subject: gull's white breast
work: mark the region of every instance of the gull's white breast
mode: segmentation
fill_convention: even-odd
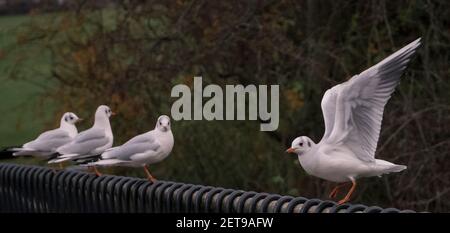
[[[356,178],[371,171],[371,165],[359,160],[350,149],[343,145],[338,146],[319,143],[306,153],[298,156],[299,161],[301,165],[308,174],[327,180],[340,183],[341,182],[346,182],[350,181],[350,177]]]

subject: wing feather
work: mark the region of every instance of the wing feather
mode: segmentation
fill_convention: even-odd
[[[69,143],[57,149],[57,152],[63,154],[86,154],[92,151],[97,148],[101,147],[107,144],[109,141],[105,134],[105,130],[98,128],[91,128],[85,131],[84,131],[79,134]]]
[[[159,148],[160,146],[151,133],[145,133],[135,137],[131,139],[121,146],[117,147],[114,149],[103,153],[102,156],[103,159],[112,159],[127,160],[131,160],[133,155],[154,151],[155,153]]]
[[[326,128],[324,136],[322,140],[330,144],[336,144],[343,143],[353,150],[356,156],[363,161],[372,162],[376,161],[374,157],[379,137],[384,108],[400,81],[400,78],[409,61],[417,48],[420,44],[420,38],[419,38],[365,71],[353,77],[345,83],[335,86],[326,92],[322,101],[322,107]]]
[[[65,144],[70,142],[72,139],[67,131],[58,128],[53,130],[47,131],[38,136],[36,139],[23,145],[24,150],[25,149],[29,149],[39,151],[53,151],[57,149],[59,147]]]

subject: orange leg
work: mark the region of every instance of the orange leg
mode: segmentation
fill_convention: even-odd
[[[157,180],[152,176],[148,170],[147,165],[144,165],[144,170],[146,174],[149,181],[154,182]]]
[[[97,170],[96,166],[93,166],[93,169],[95,173],[97,176],[101,176],[102,174]]]
[[[353,179],[351,179],[352,185],[348,193],[347,194],[343,199],[338,202],[338,205],[340,205],[349,201],[350,198],[356,187],[356,181]]]
[[[340,184],[336,185],[334,189],[330,192],[329,197],[330,198],[335,198],[337,195],[339,191],[339,189],[346,185],[348,183],[342,183],[344,184]]]

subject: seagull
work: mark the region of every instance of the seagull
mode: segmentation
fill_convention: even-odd
[[[75,125],[78,122],[82,120],[75,114],[71,112],[66,112],[62,117],[60,121],[60,127],[55,129],[44,132],[41,134],[34,140],[24,144],[21,148],[13,148],[9,151],[14,151],[13,156],[31,155],[36,157],[40,157],[47,158],[51,156],[56,153],[56,149],[72,141],[72,140],[78,133],[77,129]]]
[[[170,119],[167,115],[163,115],[158,118],[155,128],[152,130],[134,137],[121,146],[115,147],[108,150],[101,155],[101,160],[85,165],[86,166],[115,166],[138,167],[143,167],[148,179],[152,182],[157,181],[148,170],[147,165],[157,163],[165,159],[170,153],[174,144],[174,138],[171,130]]]
[[[61,155],[55,159],[49,161],[48,163],[60,163],[65,161],[72,160],[89,157],[100,154],[111,147],[113,143],[113,135],[110,124],[109,119],[112,115],[115,115],[107,105],[102,105],[97,108],[95,115],[95,119],[94,124],[91,128],[80,133],[69,143],[60,147],[55,150]]]
[[[379,136],[384,108],[399,82],[402,74],[411,58],[420,44],[419,38],[358,75],[353,76],[350,80],[335,86],[325,92],[321,104],[325,125],[325,132],[320,142],[316,144],[309,138],[305,136],[295,138],[287,152],[296,154],[301,165],[308,174],[330,181],[339,183],[330,194],[330,198],[334,198],[340,189],[347,183],[351,182],[352,186],[346,195],[338,204],[348,202],[356,187],[356,179],[362,177],[382,176],[381,175],[404,170],[407,166],[394,164],[387,161],[375,158],[375,153]]]

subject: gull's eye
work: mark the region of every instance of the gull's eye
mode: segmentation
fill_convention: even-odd
[[[302,146],[303,146],[303,142],[301,142],[297,145]]]
[[[71,120],[75,119],[71,116],[68,118]]]
[[[162,122],[159,122],[159,125],[162,125]]]

